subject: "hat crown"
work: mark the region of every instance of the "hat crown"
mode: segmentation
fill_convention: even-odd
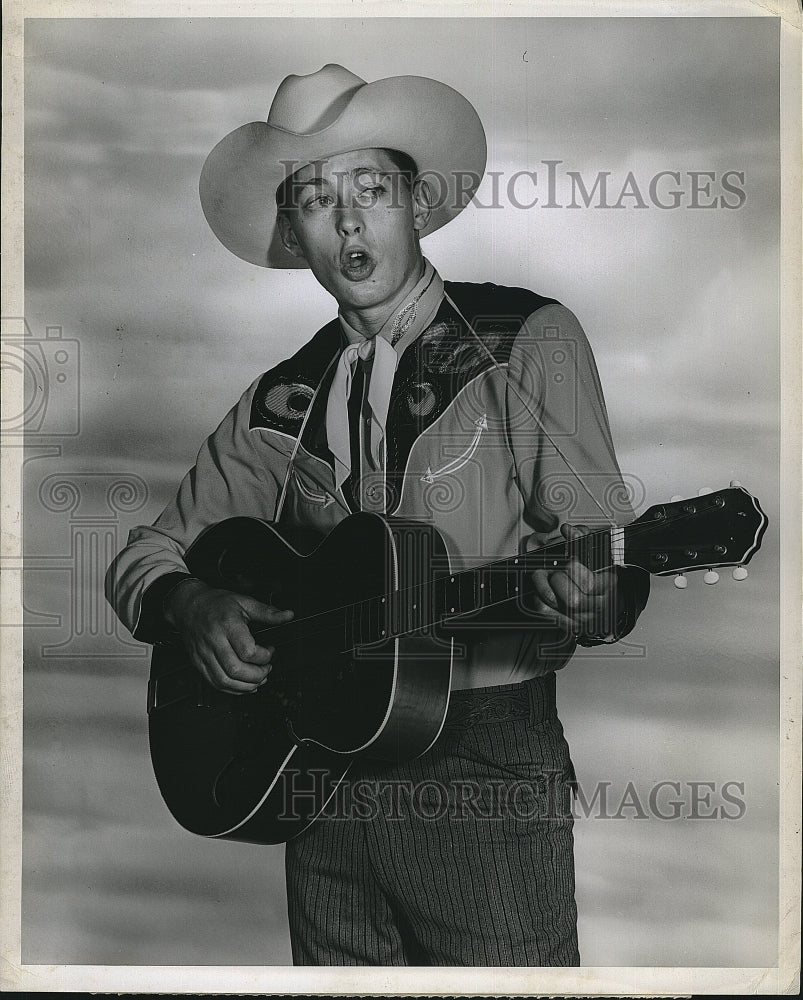
[[[365,81],[340,65],[329,63],[314,73],[306,75],[291,74],[282,81],[273,100],[267,119],[267,125],[300,135],[320,131],[337,120],[357,90],[366,85]]]

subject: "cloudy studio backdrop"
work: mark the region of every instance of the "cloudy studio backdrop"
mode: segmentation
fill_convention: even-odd
[[[576,822],[581,954],[586,965],[768,966],[775,963],[777,914],[779,337],[778,330],[778,22],[773,19],[282,20],[203,19],[27,20],[25,97],[26,321],[16,320],[22,352],[47,373],[47,393],[28,414],[25,477],[26,570],[23,961],[34,964],[287,964],[289,960],[281,848],[208,842],[182,832],[163,807],[150,769],[145,710],[147,652],[117,630],[99,595],[104,567],[132,524],[154,520],[207,435],[254,377],[293,351],[335,313],[333,303],[307,272],[268,271],[244,263],[220,246],[202,217],[196,186],[205,155],[222,136],[245,121],[264,119],[280,79],[339,61],[367,80],[407,73],[436,77],[467,95],[489,133],[489,170],[474,206],[423,245],[444,278],[522,285],[560,300],[579,316],[596,353],[620,461],[639,507],[738,479],[761,499],[772,523],[747,581],[707,587],[697,574],[684,592],[657,580],[648,608],[625,645],[584,652],[559,674],[559,706],[585,797],[608,783],[608,807]],[[679,793],[649,802],[659,782],[679,782]]]

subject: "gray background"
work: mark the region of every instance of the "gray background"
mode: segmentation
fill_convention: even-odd
[[[747,582],[705,587],[698,574],[683,594],[660,580],[629,644],[577,657],[559,676],[559,703],[581,783],[589,795],[597,781],[609,781],[614,804],[632,783],[644,803],[655,781],[743,781],[746,812],[740,820],[623,818],[579,820],[576,829],[581,951],[587,965],[764,966],[775,964],[777,923],[779,338],[778,331],[778,25],[774,19],[26,20],[26,317],[35,338],[55,324],[80,345],[81,428],[75,437],[54,438],[59,454],[38,453],[31,438],[26,469],[26,601],[23,962],[50,964],[281,964],[289,962],[281,848],[205,842],[179,830],[163,807],[149,766],[145,713],[146,652],[91,626],[79,642],[71,641],[97,603],[98,574],[76,571],[76,538],[103,504],[91,492],[108,477],[136,473],[148,487],[140,510],[108,522],[121,543],[129,525],[155,518],[208,434],[251,379],[295,349],[335,313],[333,303],[306,272],[271,272],[240,262],[221,247],[205,225],[196,194],[204,156],[224,134],[246,121],[264,118],[280,79],[338,61],[368,80],[405,73],[436,77],[470,97],[487,128],[491,170],[537,170],[543,200],[546,158],[588,178],[609,170],[614,199],[630,169],[644,192],[658,170],[745,171],[746,202],[739,210],[649,209],[530,209],[473,207],[423,245],[443,277],[527,286],[566,303],[582,321],[596,354],[622,469],[644,485],[645,505],[738,478],[760,498],[772,524]],[[46,506],[39,486],[56,473],[71,477],[82,499],[71,511]],[[74,403],[53,389],[49,416]]]

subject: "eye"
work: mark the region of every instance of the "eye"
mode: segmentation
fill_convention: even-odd
[[[367,206],[372,204],[377,201],[386,190],[384,185],[375,181],[359,184],[355,197],[356,203],[362,206]]]
[[[304,208],[312,210],[329,207],[333,202],[334,200],[331,195],[325,194],[321,194],[311,198],[304,203]]]

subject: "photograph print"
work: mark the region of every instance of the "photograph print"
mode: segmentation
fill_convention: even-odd
[[[780,17],[171,17],[25,18],[25,310],[3,317],[3,363],[24,381],[24,402],[3,414],[3,446],[22,455],[24,648],[21,965],[104,966],[113,985],[116,967],[321,967],[374,966],[528,969],[534,991],[546,969],[614,968],[661,969],[777,970],[782,952],[780,801],[782,447]]]

